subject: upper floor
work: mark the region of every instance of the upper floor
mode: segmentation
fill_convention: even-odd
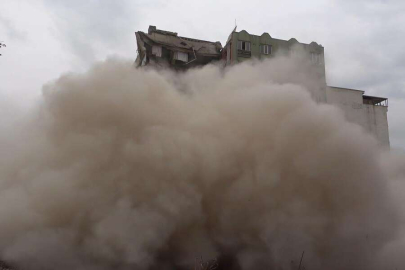
[[[230,35],[223,50],[223,56],[226,56],[227,63],[237,63],[253,57],[260,59],[264,59],[282,55],[285,56],[299,57],[306,58],[313,63],[320,66],[325,66],[324,57],[324,47],[312,41],[310,44],[299,43],[294,37],[289,40],[284,40],[273,38],[266,32],[259,36],[257,35],[251,34],[244,30],[239,32],[233,31]]]
[[[292,57],[307,61],[313,64],[312,66],[317,73],[325,80],[325,70],[324,47],[314,42],[307,44],[298,42],[294,37],[289,40],[284,40],[273,38],[266,32],[259,36],[257,35],[251,34],[244,30],[238,32],[234,31],[230,34],[226,43],[222,51],[222,58],[226,63],[226,65],[235,64],[251,59],[268,59],[277,56],[281,56]]]
[[[139,31],[135,33],[138,49],[138,56],[135,62],[136,66],[154,65],[155,66],[169,66],[175,69],[186,69],[195,66],[208,64],[208,63],[221,59],[221,53],[222,45],[218,42],[213,42],[180,36],[175,32],[157,29],[156,26],[149,26],[148,32],[146,33]]]

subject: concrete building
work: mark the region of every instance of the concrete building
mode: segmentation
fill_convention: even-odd
[[[315,42],[309,44],[299,43],[294,37],[287,41],[279,39],[273,38],[267,33],[264,33],[260,36],[249,34],[247,31],[243,30],[239,32],[233,31],[230,35],[222,51],[223,59],[226,58],[226,65],[239,63],[252,58],[263,59],[270,59],[275,56],[303,56],[307,57],[309,61],[313,62],[316,68],[314,71],[318,73],[320,78],[325,81],[324,51],[323,47]]]
[[[343,110],[348,121],[355,123],[363,127],[365,130],[374,135],[383,146],[389,146],[389,136],[387,116],[388,106],[388,98],[383,98],[364,95],[365,91],[327,86],[325,72],[324,47],[314,42],[307,44],[301,43],[293,38],[287,41],[271,37],[268,33],[264,33],[260,36],[251,34],[244,30],[236,33],[235,28],[229,36],[222,52],[222,58],[227,65],[233,65],[253,58],[262,60],[266,59],[270,59],[276,56],[300,57],[307,60],[312,63],[311,68],[311,72],[320,83],[320,86],[316,89],[310,89],[314,92],[311,93],[316,101],[335,105]]]
[[[388,147],[390,143],[389,140],[389,132],[387,116],[388,108],[388,100],[387,98],[364,95],[365,91],[359,90],[335,87],[328,87],[326,92],[327,96],[327,103],[335,105],[342,109],[344,112],[348,121],[358,124],[361,126],[367,131],[375,136],[382,145]]]
[[[389,136],[387,115],[389,99],[364,95],[366,91],[327,86],[325,72],[324,47],[314,42],[307,44],[301,43],[293,38],[287,41],[271,37],[267,32],[259,36],[251,34],[244,30],[237,32],[235,28],[229,36],[223,49],[220,42],[213,42],[181,37],[177,33],[156,29],[156,26],[150,26],[147,34],[142,32],[136,32],[136,36],[138,48],[138,56],[136,60],[136,66],[152,65],[157,66],[168,66],[175,69],[186,69],[194,66],[203,65],[222,59],[224,65],[231,65],[252,59],[264,60],[279,56],[298,57],[309,63],[310,72],[319,83],[316,89],[309,89],[314,99],[318,102],[332,104],[342,109],[348,121],[358,124],[375,137],[384,146],[389,146]]]
[[[326,83],[324,57],[324,48],[315,42],[308,44],[301,43],[292,37],[289,41],[273,38],[268,33],[264,33],[260,36],[251,34],[244,30],[237,32],[235,30],[230,34],[222,52],[222,58],[225,62],[225,65],[231,65],[252,59],[265,60],[280,56],[297,58],[297,60],[303,61],[311,63],[306,68],[310,69],[308,73],[312,76],[311,80],[319,82],[316,87],[311,87],[311,93],[313,98],[318,102],[326,102]]]
[[[178,70],[186,69],[201,65],[205,65],[213,61],[219,61],[221,58],[221,54],[222,46],[220,42],[213,42],[201,40],[178,36],[178,33],[158,29],[154,26],[149,26],[148,33],[146,33],[139,31],[135,33],[138,47],[138,55],[134,65],[139,66],[151,65],[157,67],[169,67]]]

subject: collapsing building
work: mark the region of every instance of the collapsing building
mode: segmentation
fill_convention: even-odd
[[[195,66],[208,64],[209,62],[220,60],[222,47],[220,42],[212,42],[183,37],[179,37],[177,33],[158,29],[154,26],[149,26],[148,33],[146,33],[139,31],[135,33],[137,41],[138,51],[138,56],[135,62],[136,66],[154,65],[155,66],[165,66],[169,65],[173,68],[178,69],[187,69]]]
[[[259,36],[250,34],[244,30],[237,32],[235,28],[229,36],[223,49],[220,42],[212,42],[182,37],[173,32],[159,30],[154,26],[149,26],[148,34],[141,32],[136,32],[138,51],[138,56],[136,60],[136,66],[152,65],[157,66],[169,66],[175,69],[187,69],[194,66],[205,65],[212,62],[221,60],[224,66],[236,64],[251,59],[269,59],[281,55],[306,59],[311,63],[311,72],[321,84],[317,89],[311,89],[313,97],[317,102],[332,104],[342,109],[348,121],[358,124],[370,133],[374,135],[383,146],[389,146],[389,136],[387,115],[388,107],[388,98],[364,95],[365,91],[359,90],[328,86],[326,83],[324,53],[324,48],[315,42],[308,44],[301,43],[293,38],[287,41],[271,37],[267,32]]]

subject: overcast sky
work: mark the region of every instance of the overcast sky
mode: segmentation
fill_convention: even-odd
[[[112,55],[128,58],[132,60],[136,59],[136,42],[134,32],[138,30],[147,31],[148,25],[156,25],[158,28],[178,32],[180,35],[224,43],[236,22],[239,30],[246,29],[249,33],[260,35],[266,31],[273,37],[283,39],[295,38],[301,42],[308,43],[315,41],[325,46],[325,54],[327,81],[329,85],[365,90],[368,95],[389,97],[389,122],[391,145],[405,150],[405,0],[276,0],[222,1],[206,0],[202,1],[180,0],[0,0],[0,40],[8,46],[0,49],[0,109],[3,115],[0,121],[13,118],[15,108],[27,108],[40,97],[42,85],[68,71],[84,71],[95,61],[101,61]]]

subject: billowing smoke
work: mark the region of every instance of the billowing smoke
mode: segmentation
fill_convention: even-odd
[[[178,74],[133,68],[130,62],[113,60],[98,64],[85,74],[67,74],[44,87],[42,100],[37,110],[11,130],[2,130],[0,164],[0,258],[22,270],[119,269],[194,269],[195,258],[218,259],[220,269],[297,269],[301,255],[305,251],[301,269],[398,269],[404,265],[398,248],[405,247],[401,241],[404,159],[382,150],[373,138],[356,125],[346,122],[342,113],[333,107],[313,101],[310,94],[319,84],[301,66],[284,59],[275,59],[269,62],[242,64],[229,69],[210,66]]]

